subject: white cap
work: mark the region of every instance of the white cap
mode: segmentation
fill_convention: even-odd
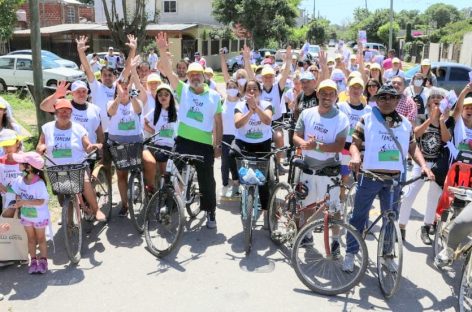
[[[77,90],[82,88],[87,90],[88,92],[88,88],[87,85],[84,81],[78,80],[74,82],[73,82],[71,87],[71,91],[73,92]]]

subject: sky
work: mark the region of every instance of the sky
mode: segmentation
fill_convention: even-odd
[[[367,6],[370,11],[383,8],[390,8],[390,0],[311,0],[302,0],[300,6],[307,11],[310,17],[312,17],[314,1],[316,6],[316,14],[325,17],[333,24],[337,24],[341,25],[348,20],[352,20],[352,13],[355,8],[360,7],[365,7],[367,1]],[[393,8],[395,12],[403,10],[420,10],[421,13],[432,4],[439,3],[451,4],[460,9],[467,7],[472,7],[472,0],[445,0],[441,1],[423,0],[393,0]]]

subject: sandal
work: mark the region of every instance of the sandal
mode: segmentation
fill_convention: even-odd
[[[120,210],[118,215],[121,217],[127,217],[128,213],[128,207],[122,207],[121,210]]]

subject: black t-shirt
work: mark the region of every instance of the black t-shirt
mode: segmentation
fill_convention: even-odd
[[[318,105],[317,103],[316,92],[311,93],[313,94],[308,95],[304,94],[304,91],[297,96],[296,103],[295,112],[294,116],[296,121],[297,120],[299,116],[304,109],[310,108]]]
[[[417,143],[424,157],[426,162],[436,162],[440,153],[442,147],[445,143],[441,139],[441,135],[440,128],[430,124],[422,136],[417,139]],[[446,126],[450,132],[453,125],[453,118],[449,118],[446,122]]]

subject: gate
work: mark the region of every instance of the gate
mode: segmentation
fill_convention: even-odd
[[[197,40],[193,39],[182,39],[182,44],[181,59],[187,57],[192,60],[193,60],[194,54],[197,50],[198,49]]]

